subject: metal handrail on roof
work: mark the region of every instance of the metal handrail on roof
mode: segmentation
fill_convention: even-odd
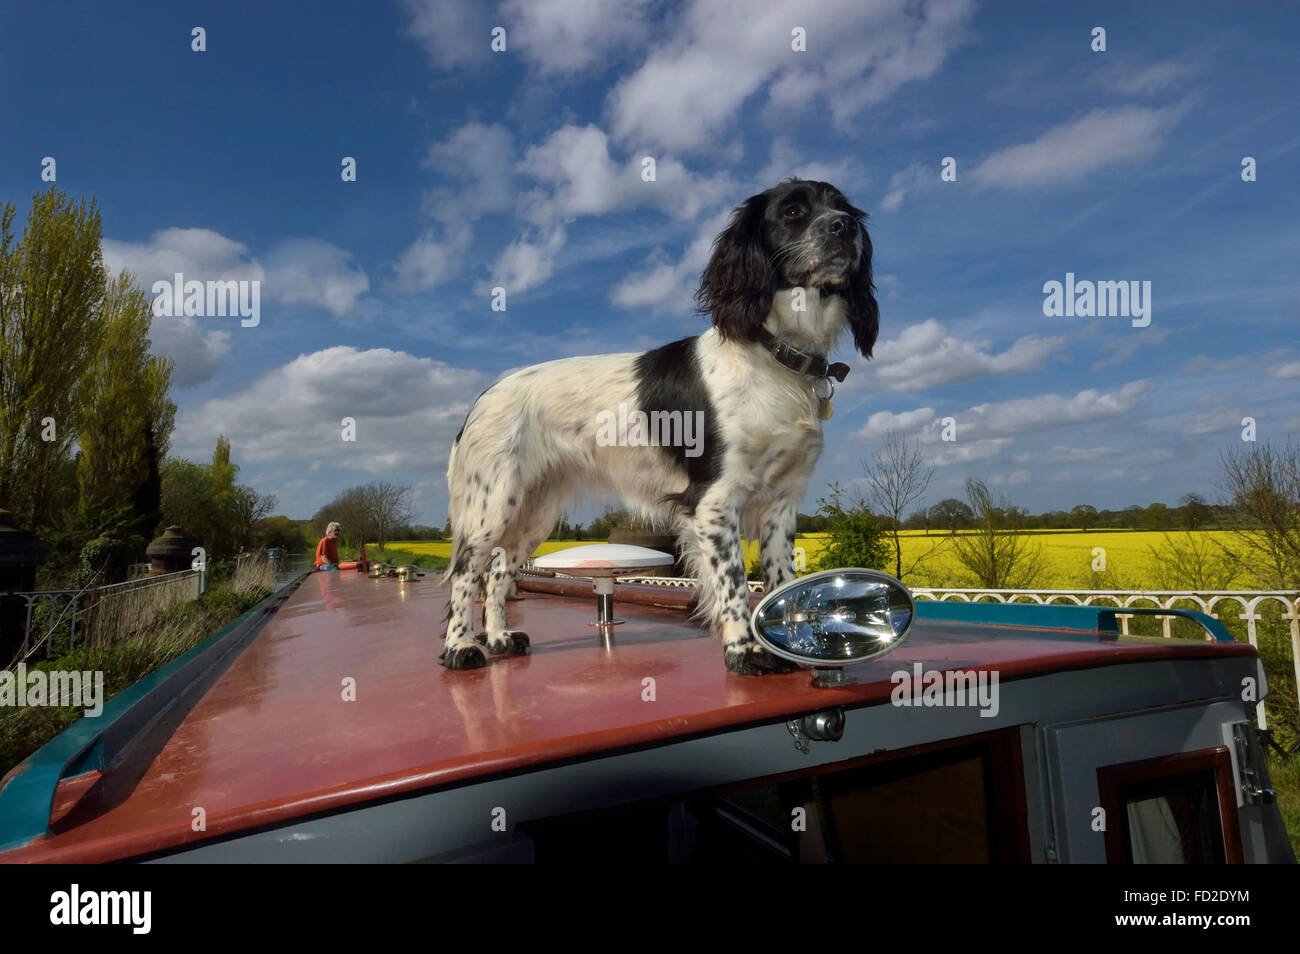
[[[1189,619],[1202,627],[1208,639],[1217,642],[1234,642],[1232,635],[1219,621],[1198,611],[1177,609],[1121,608],[1102,606],[1075,606],[1051,604],[1024,604],[989,602],[949,602],[930,600],[916,600],[916,618],[956,622],[1005,625],[1031,628],[1091,632],[1118,637],[1122,635],[1118,617],[1128,615],[1170,616]]]
[[[944,601],[933,599],[922,587],[912,592],[916,596],[917,618],[1021,626],[1039,628],[1121,634],[1120,618],[1130,616],[1177,617],[1191,620],[1204,628],[1208,640],[1219,642],[1234,642],[1233,637],[1219,621],[1208,615],[1197,611],[1174,608],[1144,608],[1091,605],[1065,605],[1046,603],[1021,604],[1004,602]],[[691,578],[648,576],[619,577],[619,582],[647,584],[670,587],[694,587],[698,582]],[[748,585],[751,592],[764,592],[763,582],[750,580]],[[929,607],[961,608],[953,611]],[[1036,591],[1050,594],[1058,591]]]

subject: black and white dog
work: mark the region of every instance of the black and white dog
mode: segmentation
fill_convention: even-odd
[[[486,664],[470,619],[480,581],[486,577],[485,632],[477,637],[491,655],[526,653],[528,636],[507,628],[504,600],[513,575],[552,530],[568,499],[583,492],[612,493],[676,533],[700,586],[699,612],[722,638],[726,668],[741,675],[781,672],[795,667],[765,652],[751,637],[741,532],[758,539],[766,584],[770,589],[794,578],[792,560],[797,508],[823,444],[821,417],[828,409],[829,375],[842,379],[848,368],[825,359],[847,328],[862,356],[869,357],[879,328],[865,215],[826,182],[790,180],[745,201],[716,240],[697,295],[701,312],[712,315],[712,329],[647,352],[567,358],[525,368],[492,385],[473,405],[451,451],[448,473],[453,550],[444,580],[451,588],[442,661],[450,669],[474,668]],[[625,422],[612,440],[611,420],[628,421],[629,408],[689,436],[691,421],[701,425],[691,442],[628,440]]]

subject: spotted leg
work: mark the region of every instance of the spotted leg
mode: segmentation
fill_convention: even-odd
[[[748,675],[787,672],[798,667],[772,655],[760,646],[749,632],[748,592],[739,531],[739,516],[736,506],[724,497],[707,495],[697,506],[693,521],[695,560],[702,591],[700,608],[724,642],[724,663],[731,672]]]
[[[487,571],[486,591],[484,604],[486,633],[480,639],[492,655],[518,655],[526,653],[529,647],[529,638],[525,632],[508,630],[505,613],[505,600],[515,573],[535,547],[519,544],[507,550],[503,547],[494,548],[492,562]]]
[[[472,627],[473,602],[490,555],[485,549],[477,549],[471,544],[465,544],[457,555],[457,564],[449,580],[451,590],[447,613],[447,625],[443,650],[440,659],[447,669],[462,669],[479,668],[486,664],[484,653],[474,642]]]
[[[793,548],[796,530],[797,500],[781,499],[770,505],[764,514],[761,523],[760,546],[760,558],[762,563],[766,592],[771,592],[796,578],[796,572],[793,561]]]

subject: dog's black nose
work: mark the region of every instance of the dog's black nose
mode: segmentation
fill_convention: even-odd
[[[846,239],[852,236],[855,223],[852,217],[846,214],[841,213],[833,218],[827,226],[829,234]]]

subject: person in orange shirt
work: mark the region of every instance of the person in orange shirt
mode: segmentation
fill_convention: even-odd
[[[341,527],[338,522],[330,522],[327,527],[325,536],[319,541],[315,555],[315,570],[337,570],[339,562],[338,549],[338,543]]]

